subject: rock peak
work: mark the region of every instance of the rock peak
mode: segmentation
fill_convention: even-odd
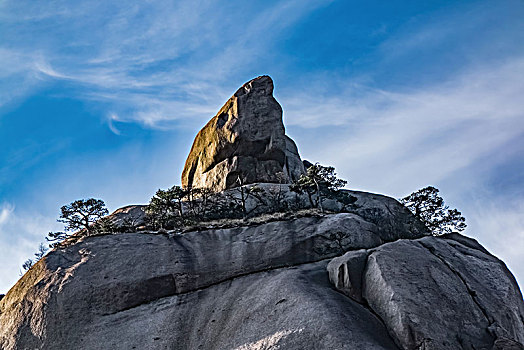
[[[239,97],[250,93],[267,95],[268,96],[272,96],[274,87],[273,82],[270,76],[266,75],[262,75],[251,80],[242,85],[234,94],[235,97]]]
[[[286,136],[282,118],[282,108],[273,96],[273,80],[268,76],[259,76],[242,85],[197,135],[185,164],[182,176],[182,185],[189,187],[204,187],[219,191],[238,186],[240,182],[244,184],[260,182],[289,183],[305,172],[295,142]]]

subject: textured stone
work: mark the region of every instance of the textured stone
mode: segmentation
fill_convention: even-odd
[[[157,324],[156,333],[164,334],[170,330],[183,328],[185,321],[199,302],[200,290],[211,288],[206,294],[209,301],[219,298],[232,310],[223,310],[223,317],[231,317],[231,330],[242,318],[253,317],[248,307],[245,314],[231,304],[244,305],[233,295],[242,289],[254,299],[275,301],[270,288],[260,288],[267,280],[242,284],[224,300],[224,286],[213,293],[216,284],[226,286],[235,279],[276,269],[290,269],[294,276],[287,288],[299,281],[292,295],[314,293],[310,297],[318,301],[317,293],[332,293],[322,290],[329,287],[324,263],[322,268],[324,283],[298,291],[308,285],[308,276],[303,276],[292,267],[334,257],[352,249],[371,248],[405,237],[416,238],[425,234],[416,230],[398,231],[382,230],[375,224],[356,214],[341,213],[270,222],[264,224],[224,229],[212,229],[178,235],[159,235],[135,233],[84,237],[73,245],[51,252],[25,274],[0,303],[0,348],[39,348],[49,343],[55,348],[65,348],[67,343],[81,344],[87,337],[86,328],[94,332],[89,338],[100,341],[129,344],[125,339],[128,333],[121,333],[120,324],[145,324],[150,320],[138,320],[143,314],[131,310],[141,310],[155,304],[155,300],[179,296],[183,302],[193,294],[194,301],[178,311],[168,310],[157,317],[157,308],[150,309],[151,324]],[[290,331],[285,324],[286,319],[303,320],[303,326],[296,328],[315,329],[322,320],[311,321],[311,311],[306,304],[288,309],[288,313],[280,316],[280,323],[273,325],[269,333],[255,325],[265,322],[263,318],[253,320],[250,328],[237,337],[238,345],[255,343],[274,333]],[[331,344],[332,339],[358,338],[376,345],[369,337],[354,332],[345,336],[328,332],[329,327],[325,331],[325,337],[318,340],[316,344]],[[388,222],[400,221],[395,227],[404,227],[410,214],[394,208],[390,211],[373,211],[389,216]],[[364,308],[353,304],[344,308],[354,310],[343,318],[354,316],[357,323],[363,318],[377,320]],[[214,316],[211,312],[192,325],[209,344],[215,338],[204,336],[209,320]],[[363,211],[367,205],[382,206],[381,197],[360,193]],[[331,318],[324,316],[326,324],[334,324],[340,313],[333,307],[322,311],[323,316],[333,312]],[[302,348],[303,341],[290,334],[285,338],[294,339],[297,348]],[[124,319],[111,324],[112,315],[125,315]],[[382,342],[384,348],[391,348],[391,340]],[[91,343],[80,349],[98,348]],[[278,295],[280,300],[294,298]]]
[[[489,330],[495,339],[504,338],[515,340],[524,344],[524,304],[521,292],[514,277],[503,262],[490,254],[457,242],[426,238],[419,239],[420,244],[430,251],[430,253],[439,258],[448,269],[456,274],[466,288],[473,301],[489,323]]]
[[[488,253],[474,240],[461,236],[428,237],[410,213],[392,198],[360,192],[352,192],[357,198],[355,212],[320,215],[268,222],[251,226],[195,231],[181,235],[132,233],[82,237],[73,245],[52,251],[25,274],[0,302],[0,349],[19,349],[277,349],[519,349],[523,340],[523,301],[517,284],[503,263]],[[119,220],[138,209],[129,207],[117,212]]]
[[[114,225],[118,227],[139,227],[146,224],[146,210],[147,206],[143,205],[129,205],[118,209],[113,212],[109,217]]]
[[[331,282],[342,292],[356,300],[363,300],[382,319],[390,333],[400,347],[406,349],[502,349],[519,348],[524,340],[524,304],[517,283],[502,261],[488,253],[475,240],[455,234],[442,237],[426,237],[412,241],[404,240],[385,244],[377,248],[350,252],[331,261],[328,266]],[[357,288],[360,282],[363,289]]]
[[[218,191],[238,186],[237,180],[240,175],[244,184],[259,182],[289,183],[304,173],[304,168],[295,143],[286,135],[282,119],[282,109],[273,96],[273,82],[269,76],[261,76],[244,84],[225,104],[197,135],[185,164],[182,174],[182,185],[190,187],[206,187]]]
[[[378,318],[359,304],[347,301],[345,297],[331,288],[325,272],[326,261],[296,267],[267,271],[241,277],[192,292],[159,299],[130,309],[96,318],[84,326],[76,328],[74,333],[53,344],[66,347],[74,342],[76,349],[188,349],[236,349],[240,350],[255,349],[361,349],[365,350],[386,349],[398,349]]]
[[[358,302],[362,302],[362,277],[364,269],[366,265],[368,254],[368,250],[358,250],[356,251],[350,251],[342,256],[332,259],[328,264],[327,269],[331,283],[340,291]]]

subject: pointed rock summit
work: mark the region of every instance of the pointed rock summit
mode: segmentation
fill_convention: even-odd
[[[238,186],[241,182],[245,184],[260,182],[279,183],[290,183],[304,173],[304,168],[294,141],[286,136],[282,118],[282,108],[273,96],[273,80],[268,76],[260,76],[246,83],[239,89],[234,94],[197,135],[185,164],[182,176],[182,185],[188,187],[204,187],[219,191]]]
[[[382,195],[341,189],[336,197],[325,198],[323,214],[314,209],[306,195],[297,195],[284,186],[265,183],[259,185],[258,197],[244,197],[244,209],[255,214],[242,220],[229,208],[243,192],[232,190],[185,202],[178,208],[186,214],[173,231],[157,230],[146,221],[144,207],[133,205],[119,209],[109,217],[110,229],[92,234],[79,232],[53,249],[30,268],[0,301],[0,350],[45,349],[94,350],[164,349],[249,350],[272,349],[446,350],[469,349],[500,350],[524,349],[524,300],[516,280],[503,262],[491,254],[474,239],[454,233],[431,237],[428,228],[397,200]],[[271,79],[264,75],[245,84],[197,135],[184,171],[184,186],[208,186],[218,191],[233,186],[240,176],[245,182],[277,182],[279,171],[287,182],[303,172],[295,143],[285,136],[281,108],[272,96],[273,86]],[[190,216],[190,205],[201,212],[216,208],[222,216]]]

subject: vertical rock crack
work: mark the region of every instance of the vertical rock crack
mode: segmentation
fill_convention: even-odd
[[[473,290],[468,284],[466,280],[457,270],[453,268],[453,266],[439,255],[438,255],[432,247],[429,247],[419,240],[418,242],[421,246],[426,249],[434,256],[438,259],[451,271],[456,275],[463,284],[475,305],[476,305],[488,322],[488,331],[490,326],[494,324],[495,322],[489,315],[486,309],[482,305],[478,299],[476,295],[476,291]]]

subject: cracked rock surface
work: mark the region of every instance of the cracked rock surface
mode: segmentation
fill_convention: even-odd
[[[273,80],[268,76],[260,76],[246,83],[235,92],[219,111],[197,134],[185,164],[182,175],[182,186],[187,187],[204,187],[219,191],[238,186],[237,179],[241,175],[243,183],[247,184],[259,182],[290,183],[300,177],[305,171],[296,145],[292,139],[285,135],[285,130],[282,118],[282,108],[273,96]]]
[[[425,237],[414,240],[401,240],[385,244],[373,249],[351,251],[331,261],[328,266],[330,279],[336,288],[353,299],[370,307],[382,320],[399,347],[406,349],[504,349],[522,348],[524,340],[524,303],[517,283],[503,262],[491,255],[475,241],[463,236],[454,234],[441,237]]]
[[[502,262],[492,256],[475,241],[459,235],[452,235],[442,238],[428,237],[408,211],[392,198],[362,192],[352,192],[357,199],[355,212],[309,216],[240,227],[200,230],[177,235],[134,233],[83,237],[70,246],[54,250],[28,271],[0,302],[0,349],[357,349],[518,349],[523,340],[522,297],[514,279]]]
[[[313,216],[264,223],[259,225],[189,232],[182,235],[167,235],[136,233],[83,237],[73,245],[52,251],[25,274],[0,302],[0,349],[69,348],[68,344],[75,344],[75,349],[112,348],[122,349],[139,348],[216,349],[239,348],[249,349],[264,348],[265,344],[288,344],[285,348],[303,348],[306,343],[316,347],[353,348],[344,344],[344,339],[351,339],[366,348],[396,348],[381,321],[360,304],[350,301],[331,287],[325,268],[328,259],[342,254],[348,250],[370,248],[405,237],[414,238],[423,237],[425,233],[405,208],[393,199],[377,195],[354,191],[358,205],[356,212]],[[156,339],[153,333],[174,335]],[[277,315],[270,313],[276,306],[282,311]],[[221,328],[223,335],[215,335]],[[340,335],[333,330],[341,328]]]

